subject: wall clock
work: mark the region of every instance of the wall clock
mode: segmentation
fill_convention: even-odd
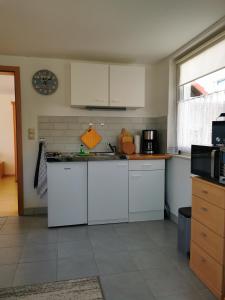
[[[52,72],[48,70],[38,70],[33,76],[32,80],[32,84],[35,90],[39,93],[43,95],[50,95],[54,93],[57,90],[58,86],[58,80],[55,74]]]

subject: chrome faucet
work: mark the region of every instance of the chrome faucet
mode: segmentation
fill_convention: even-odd
[[[108,145],[110,149],[113,153],[116,153],[116,146],[112,146],[111,143],[108,143]]]

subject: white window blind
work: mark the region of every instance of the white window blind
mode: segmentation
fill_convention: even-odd
[[[208,74],[225,67],[225,39],[216,44],[185,62],[181,64],[180,63],[179,70],[179,85],[182,85],[192,81],[205,75]]]

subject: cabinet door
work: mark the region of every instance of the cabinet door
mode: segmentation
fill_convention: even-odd
[[[114,65],[110,65],[110,106],[119,107],[145,107],[145,70],[144,66],[130,66]]]
[[[102,161],[100,162],[88,162],[88,224],[100,224],[118,222],[122,222],[128,221],[128,161]]]
[[[108,106],[109,98],[109,86],[108,82],[109,72],[109,67],[107,64],[85,63],[80,63],[76,62],[71,64],[71,105],[78,106]]]
[[[87,162],[63,163],[59,163],[48,163],[47,171],[48,173],[48,223],[49,227],[54,226],[59,226],[81,224],[87,223]]]
[[[133,213],[137,212],[158,211],[164,209],[164,170],[155,170],[153,171],[130,171],[129,174],[129,212]]]

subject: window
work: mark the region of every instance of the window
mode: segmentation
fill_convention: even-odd
[[[222,40],[199,54],[185,61],[178,64],[179,77],[178,86],[177,122],[177,143],[178,149],[185,153],[190,152],[191,144],[207,145],[211,144],[212,121],[216,119],[222,112],[225,112],[225,40]]]

